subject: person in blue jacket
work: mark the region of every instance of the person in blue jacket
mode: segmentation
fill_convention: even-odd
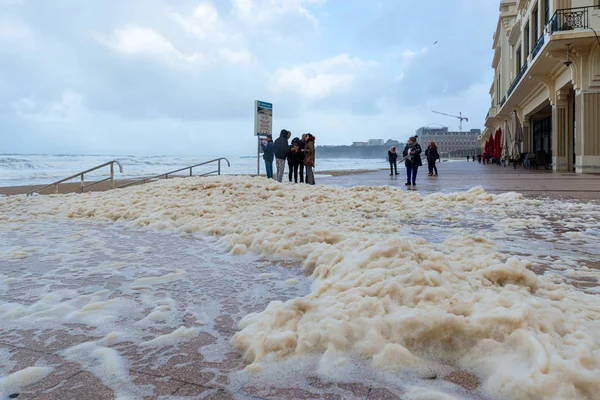
[[[273,179],[273,170],[274,150],[274,146],[272,136],[268,134],[266,144],[262,145],[263,154],[263,158],[265,162],[266,174],[268,179]]]

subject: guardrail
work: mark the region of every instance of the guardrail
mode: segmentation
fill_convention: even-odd
[[[539,52],[542,48],[545,42],[545,36],[543,33],[542,36],[537,40],[535,45],[532,51],[532,59],[536,57]]]
[[[578,29],[585,29],[589,28],[589,12],[590,6],[585,7],[577,7],[557,10],[549,22],[551,33],[562,31],[566,31]]]
[[[86,188],[93,186],[106,181],[111,181],[111,188],[114,189],[115,187],[114,174],[114,164],[118,164],[121,175],[123,172],[123,168],[119,161],[113,160],[97,166],[63,179],[41,187],[35,189],[27,193],[26,195],[29,196],[50,187],[54,187],[54,193],[58,195],[58,185],[76,178],[81,176],[81,184],[79,188],[73,190],[68,192],[69,193],[80,191],[83,193]],[[95,181],[91,183],[86,185],[84,179],[84,175],[93,171],[94,171],[107,166],[110,166],[110,177],[99,181]]]
[[[526,72],[528,67],[528,65],[526,61],[522,66],[519,72],[511,84],[507,93],[507,96],[510,96]]]
[[[171,175],[175,174],[179,172],[189,170],[189,177],[193,176],[193,168],[217,162],[217,170],[206,173],[201,174],[196,176],[205,176],[210,175],[216,173],[219,175],[221,174],[221,160],[227,161],[227,166],[230,167],[230,162],[225,158],[220,158],[212,160],[194,165],[154,176],[142,179],[119,186],[117,188],[122,188],[139,184],[147,183],[149,181],[163,178],[164,179],[168,179],[170,174]]]

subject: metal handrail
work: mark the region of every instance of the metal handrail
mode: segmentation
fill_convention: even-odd
[[[80,176],[81,178],[81,186],[71,192],[77,191],[81,190],[82,194],[86,187],[89,187],[97,184],[103,182],[110,180],[111,182],[111,186],[114,190],[115,186],[114,175],[114,164],[118,164],[121,175],[123,172],[123,167],[118,160],[113,160],[97,166],[63,179],[41,187],[35,189],[27,193],[26,195],[29,196],[40,191],[49,187],[54,187],[54,193],[58,195],[58,185],[65,182]],[[104,167],[109,166],[110,164],[110,177],[105,179],[101,181],[97,181],[87,185],[85,185],[84,179],[84,175],[88,173]]]
[[[589,9],[596,6],[587,6],[583,7],[577,7],[561,9],[557,10],[549,21],[551,34],[560,31],[566,31],[583,28],[584,29],[589,28],[588,22],[589,18]]]
[[[532,51],[532,59],[534,59],[538,54],[541,49],[545,43],[545,36],[543,33],[542,36],[537,40],[535,45]]]
[[[158,175],[142,179],[119,186],[118,188],[122,188],[138,184],[146,183],[146,182],[164,177],[164,179],[168,179],[169,175],[172,175],[179,172],[184,171],[189,169],[189,177],[193,176],[193,168],[212,163],[217,162],[218,168],[217,170],[202,174],[196,176],[204,176],[216,173],[221,176],[221,160],[225,160],[227,162],[227,166],[230,167],[230,163],[227,158],[222,157],[217,159],[212,160],[198,164],[172,171]]]
[[[521,80],[527,70],[528,66],[529,65],[526,61],[521,67],[521,68],[519,72],[511,84],[507,93],[507,96],[510,96],[514,90]]]

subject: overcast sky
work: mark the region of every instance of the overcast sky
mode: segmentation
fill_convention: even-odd
[[[458,120],[431,113],[432,109],[456,115],[460,111],[470,118],[463,129],[482,128],[489,105],[489,88],[492,81],[492,37],[498,17],[498,0],[419,1],[415,0],[71,0],[0,0],[0,153],[49,153],[167,155],[252,155],[255,151],[253,102],[257,99],[274,103],[274,132],[286,127],[295,136],[307,131],[315,134],[318,144],[343,144],[374,138],[404,140],[419,127],[433,122],[458,129]]]

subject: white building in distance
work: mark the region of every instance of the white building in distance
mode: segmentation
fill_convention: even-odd
[[[448,131],[448,127],[436,128],[423,127],[416,130],[416,134],[421,145],[424,151],[431,142],[435,142],[440,153],[446,153],[451,157],[464,157],[473,155],[482,154],[478,143],[478,139],[481,134],[481,129],[471,129],[470,131],[458,132]]]

